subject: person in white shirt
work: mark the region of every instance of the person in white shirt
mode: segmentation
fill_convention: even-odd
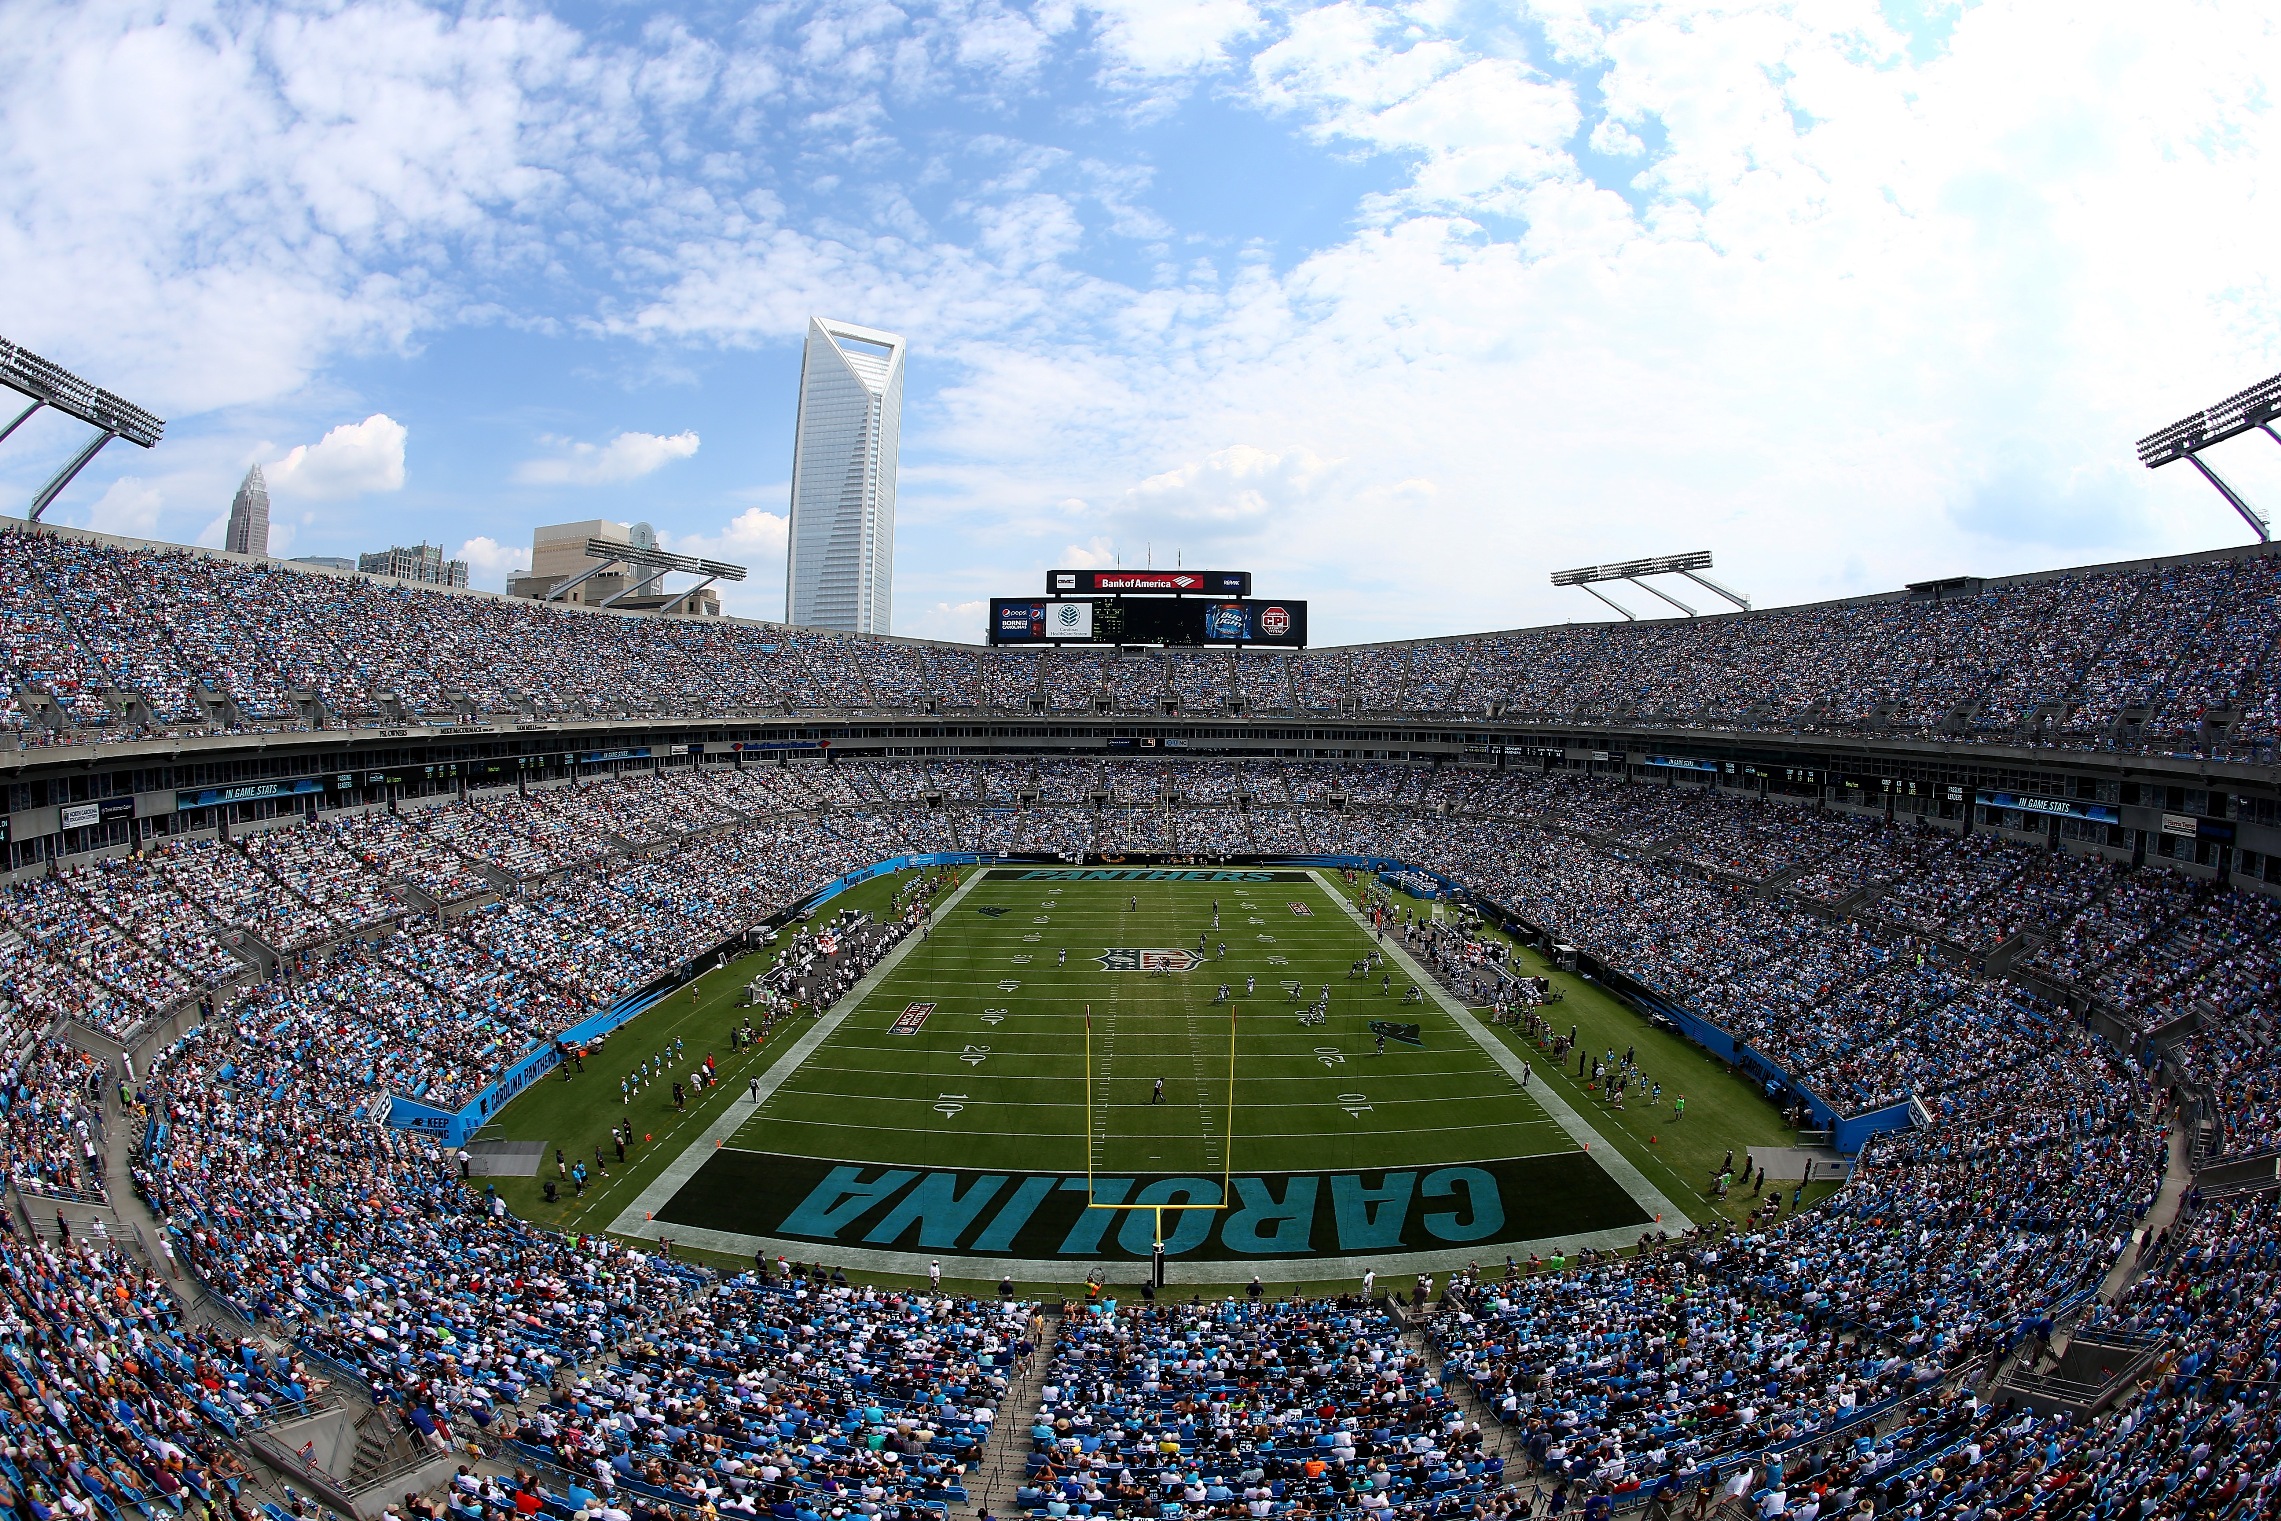
[[[1745,1464],[1733,1471],[1722,1486],[1720,1494],[1721,1503],[1740,1502],[1751,1493],[1754,1486],[1755,1470],[1751,1464]]]

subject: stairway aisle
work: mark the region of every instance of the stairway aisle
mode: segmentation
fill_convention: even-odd
[[[1495,1412],[1478,1396],[1469,1377],[1452,1368],[1433,1343],[1422,1319],[1412,1319],[1403,1336],[1404,1343],[1423,1355],[1427,1365],[1466,1419],[1478,1425],[1483,1436],[1483,1455],[1504,1458],[1508,1480],[1519,1478],[1527,1465],[1526,1452],[1516,1431],[1499,1420]]]
[[[2143,1247],[2175,1221],[2185,1192],[2193,1185],[2192,1134],[2184,1124],[2182,1115],[2174,1115],[2168,1142],[2165,1177],[2155,1199],[2103,1282],[2098,1297],[2105,1303],[2115,1302],[2140,1274],[2144,1266]]]
[[[997,1515],[1006,1513],[1023,1477],[1030,1448],[1029,1427],[1038,1410],[1059,1329],[1059,1315],[1049,1308],[1043,1310],[1044,1330],[1026,1364],[1017,1373],[997,1409],[990,1442],[976,1473],[969,1472],[967,1486],[970,1514],[995,1507]]]

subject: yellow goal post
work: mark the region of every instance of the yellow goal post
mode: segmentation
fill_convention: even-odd
[[[1185,1210],[1224,1210],[1230,1208],[1233,1158],[1237,1036],[1237,1008],[1232,999],[1229,1004],[1228,1084],[1223,1152],[1223,1175],[1220,1201],[1215,1204],[1146,1204],[1097,1202],[1095,1196],[1094,1131],[1094,1069],[1092,1061],[1092,1024],[1090,1004],[1084,1004],[1086,1124],[1084,1141],[1086,1160],[1086,1209],[1121,1211],[1144,1209],[1153,1212],[1153,1245],[1161,1249],[1164,1239],[1162,1220],[1167,1209],[1175,1213]]]

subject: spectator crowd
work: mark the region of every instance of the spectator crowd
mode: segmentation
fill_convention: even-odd
[[[33,743],[74,743],[215,730],[482,718],[834,712],[1289,713],[1467,720],[1506,715],[1591,721],[1640,720],[1697,728],[1777,728],[2270,758],[2281,735],[2281,662],[2274,650],[2281,558],[2260,549],[2164,565],[2079,569],[1984,583],[1972,594],[1922,598],[1898,592],[1838,603],[1663,622],[1582,624],[1309,652],[978,650],[715,619],[630,615],[411,586],[386,579],[19,527],[0,540],[0,577],[10,614],[0,622],[0,724]]]

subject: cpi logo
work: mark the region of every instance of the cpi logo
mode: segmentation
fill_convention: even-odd
[[[1272,637],[1286,636],[1291,630],[1291,616],[1285,607],[1272,605],[1263,609],[1259,616],[1259,626],[1263,634]]]

